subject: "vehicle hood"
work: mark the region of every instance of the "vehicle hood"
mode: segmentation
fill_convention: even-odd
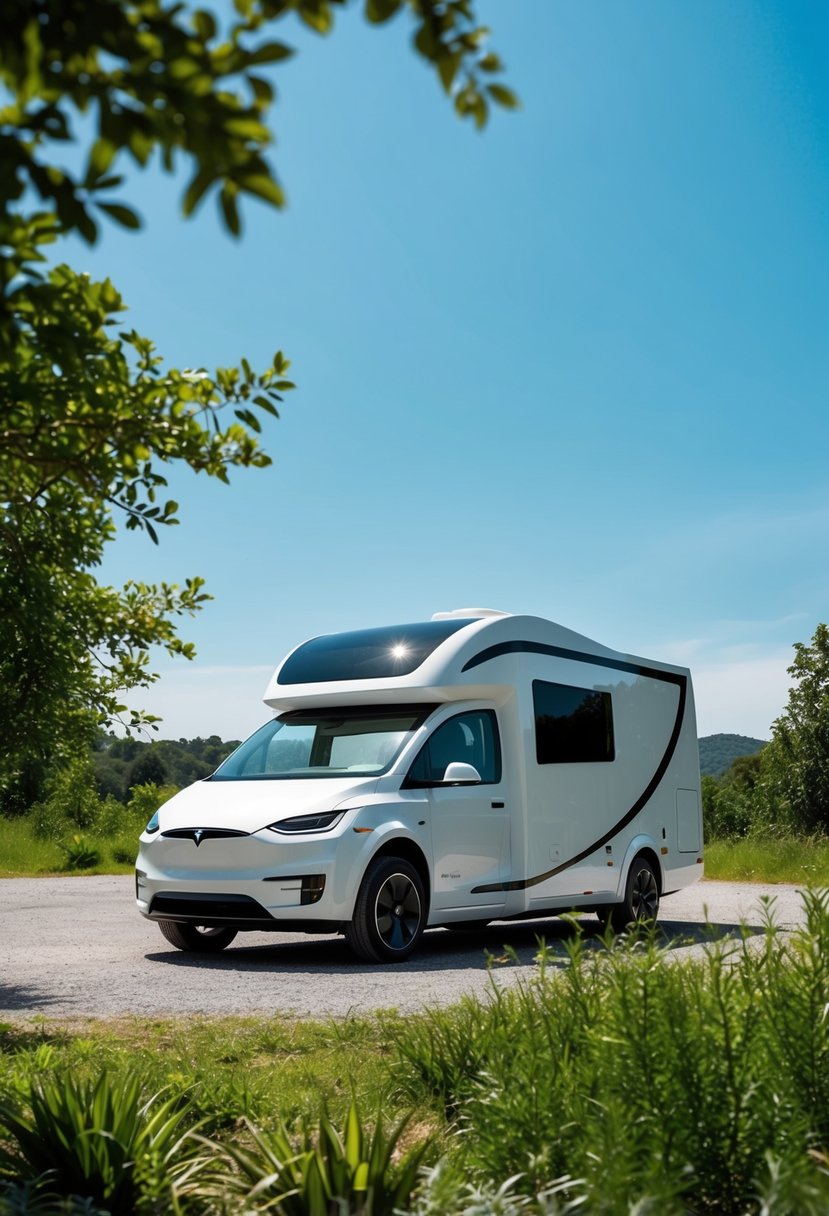
[[[210,827],[234,829],[247,832],[255,832],[281,819],[296,815],[320,813],[345,804],[357,805],[360,798],[373,794],[378,781],[374,777],[358,779],[344,777],[297,780],[245,780],[199,781],[177,794],[159,809],[160,830],[164,832],[175,828]]]

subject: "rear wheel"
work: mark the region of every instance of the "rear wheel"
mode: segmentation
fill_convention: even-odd
[[[184,951],[206,953],[221,952],[233,941],[237,934],[236,929],[217,927],[204,927],[191,924],[162,920],[157,922],[164,937],[175,947]]]
[[[408,958],[416,946],[425,928],[427,913],[423,884],[415,867],[403,858],[380,857],[374,859],[368,866],[356,900],[353,916],[346,933],[349,945],[357,956],[366,962],[399,962]]]
[[[657,918],[659,906],[659,886],[652,864],[643,856],[638,856],[634,860],[629,869],[623,902],[597,910],[599,918],[603,925],[610,923],[616,932],[621,932],[637,923],[654,924]]]

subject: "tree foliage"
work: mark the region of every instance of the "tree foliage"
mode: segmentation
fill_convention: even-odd
[[[283,207],[284,191],[268,158],[274,70],[295,51],[271,29],[291,16],[324,35],[348,0],[237,0],[224,23],[207,10],[161,0],[6,0],[0,31],[0,673],[5,695],[0,741],[0,800],[6,807],[24,806],[40,793],[48,769],[83,747],[98,725],[127,712],[127,724],[149,720],[122,705],[123,692],[151,683],[150,647],[190,657],[193,648],[178,637],[178,618],[198,611],[208,597],[198,577],[183,585],[130,583],[121,590],[100,585],[93,575],[120,519],[157,541],[159,526],[178,523],[178,505],[164,495],[167,467],[174,462],[227,482],[229,469],[270,464],[260,442],[263,415],[275,416],[284,392],[292,387],[282,353],[258,372],[247,363],[214,371],[167,369],[148,338],[121,327],[124,304],[115,287],[47,260],[55,241],[74,233],[93,243],[102,220],[137,229],[141,220],[123,197],[125,163],[145,168],[157,155],[167,170],[183,164],[190,174],[181,207],[188,216],[214,191],[223,223],[233,235],[241,231],[239,199],[246,195]],[[514,109],[517,98],[498,78],[503,68],[475,17],[472,0],[365,0],[361,11],[378,26],[405,12],[412,22],[415,51],[432,67],[458,113],[483,127],[491,103]]]
[[[775,796],[787,809],[793,824],[802,832],[829,832],[829,625],[819,624],[810,644],[795,643],[795,660],[787,670],[795,682],[789,692],[786,710],[774,723],[772,739],[765,756],[769,786]]]
[[[755,754],[738,757],[720,778],[703,776],[703,800],[706,836],[712,839],[751,835],[800,835],[829,834],[829,626],[819,623],[810,644],[794,643],[795,658],[788,670],[794,681],[784,713],[773,724],[771,741]]]

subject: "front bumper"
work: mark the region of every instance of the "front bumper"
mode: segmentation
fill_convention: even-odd
[[[342,870],[343,853],[356,852],[357,837],[339,834],[286,840],[266,830],[255,834],[215,839],[206,837],[197,845],[193,839],[160,835],[142,836],[136,867],[136,899],[138,910],[147,918],[246,928],[287,928],[289,922],[340,924],[351,916],[351,909],[334,890],[332,876],[337,865]]]

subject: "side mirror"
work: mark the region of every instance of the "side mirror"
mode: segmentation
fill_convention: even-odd
[[[447,767],[440,783],[454,785],[481,784],[481,776],[475,767],[465,762],[451,762]]]

